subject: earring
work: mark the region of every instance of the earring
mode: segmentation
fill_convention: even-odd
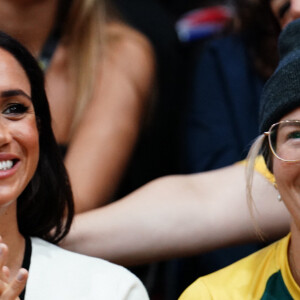
[[[282,201],[282,198],[279,192],[277,196],[278,201]],[[278,191],[277,183],[274,181],[273,184],[274,188]]]

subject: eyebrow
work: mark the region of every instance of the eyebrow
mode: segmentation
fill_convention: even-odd
[[[0,93],[0,97],[7,98],[17,96],[23,96],[30,100],[31,100],[31,97],[22,90],[18,89],[14,89],[12,90],[7,90],[3,91]]]

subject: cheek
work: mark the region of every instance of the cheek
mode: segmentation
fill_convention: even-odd
[[[292,217],[293,220],[297,223],[300,229],[300,223],[296,220],[300,220],[300,164],[279,162],[274,161],[274,173],[276,180],[278,190],[284,203]]]
[[[30,118],[24,122],[23,122],[22,126],[22,130],[19,130],[18,135],[16,138],[21,148],[23,153],[26,157],[28,161],[28,167],[33,170],[31,172],[33,176],[33,174],[36,168],[38,162],[39,156],[39,133],[38,131],[36,122],[34,117]]]
[[[276,180],[277,185],[283,197],[283,194],[289,193],[293,190],[298,190],[300,186],[300,164],[298,163],[290,163],[279,161],[278,159],[274,159],[273,164],[273,170]]]
[[[28,152],[29,156],[32,158],[34,165],[38,165],[37,164],[39,157],[39,133],[37,127],[37,125],[35,119],[28,124],[28,125],[26,133],[26,137]]]

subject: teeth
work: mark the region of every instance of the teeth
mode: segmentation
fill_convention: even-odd
[[[0,170],[6,170],[12,168],[13,164],[13,161],[11,160],[6,160],[8,161],[4,161],[0,162]]]

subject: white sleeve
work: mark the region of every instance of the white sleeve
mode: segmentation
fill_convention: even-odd
[[[116,299],[129,300],[149,300],[149,297],[145,287],[144,286],[140,280],[133,274],[127,270],[126,271],[125,277],[121,276],[119,279],[119,284],[118,288],[120,293],[116,298]]]

